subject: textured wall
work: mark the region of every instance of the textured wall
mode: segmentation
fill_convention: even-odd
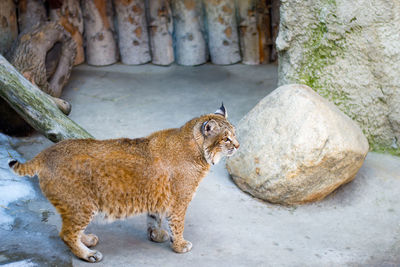
[[[373,150],[390,152],[394,154],[400,155],[400,84],[400,2],[391,0],[282,0],[280,32],[277,41],[277,48],[280,56],[279,79],[280,85],[290,83],[302,83],[311,87],[323,96],[335,103],[343,111],[359,124],[369,141]]]

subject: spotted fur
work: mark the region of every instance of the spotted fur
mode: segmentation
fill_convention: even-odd
[[[200,182],[207,174],[211,165],[217,163],[223,156],[232,155],[239,146],[233,126],[227,121],[225,109],[223,113],[208,114],[191,120],[180,128],[158,131],[145,138],[131,139],[96,140],[90,139],[66,140],[47,148],[25,164],[14,161],[10,162],[10,167],[19,175],[38,175],[41,189],[60,214],[62,219],[62,227],[60,236],[76,256],[90,262],[96,262],[102,259],[102,253],[88,248],[96,245],[98,241],[97,236],[83,232],[96,214],[102,213],[111,220],[124,218],[141,213],[148,213],[147,227],[149,239],[156,242],[163,242],[170,239],[167,231],[162,228],[162,221],[165,217],[170,225],[172,248],[175,252],[182,253],[190,251],[193,244],[183,239],[185,212]]]

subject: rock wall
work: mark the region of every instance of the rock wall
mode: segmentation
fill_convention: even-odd
[[[279,84],[300,83],[308,85],[320,94],[333,102],[344,112],[360,125],[371,146],[372,150],[389,152],[400,156],[400,2],[389,0],[309,0],[305,1],[297,0],[282,0],[280,32],[277,41],[277,47],[279,54]]]

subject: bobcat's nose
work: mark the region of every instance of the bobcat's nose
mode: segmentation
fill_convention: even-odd
[[[233,144],[236,150],[237,149],[241,146],[240,145],[239,142],[235,141],[237,142],[233,142],[235,143]]]

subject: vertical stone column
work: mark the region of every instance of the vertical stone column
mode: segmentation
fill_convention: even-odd
[[[47,21],[47,16],[45,7],[42,0],[18,0],[18,16],[19,32],[23,32],[30,29],[38,24],[41,24]]]
[[[236,15],[235,4],[234,0],[221,0],[217,1],[213,0],[204,0],[206,11],[206,18],[208,26],[208,44],[212,63],[224,65],[233,64],[239,62],[241,59],[239,48],[239,39],[237,31]]]
[[[147,63],[151,60],[147,25],[145,7],[145,2],[142,0],[114,0],[118,23],[119,50],[122,63],[130,65],[135,65]]]
[[[113,64],[118,60],[118,52],[116,43],[114,37],[114,30],[112,8],[111,0],[84,0],[82,3],[85,31],[84,35],[86,42],[86,59],[88,64],[99,66]]]
[[[257,0],[256,9],[257,25],[257,29],[259,37],[259,46],[260,56],[259,60],[261,64],[265,64],[270,62],[271,54],[271,47],[272,43],[271,32],[271,14],[266,0]]]
[[[0,54],[5,54],[10,48],[13,42],[18,36],[18,29],[16,15],[16,7],[13,0],[2,0],[0,3]]]
[[[205,39],[203,35],[204,26],[203,23],[203,18],[202,5],[201,1],[195,0],[171,0],[174,26],[174,29],[176,62],[181,65],[197,65],[205,63],[207,60],[207,48]]]
[[[53,7],[50,4],[50,20],[55,21],[62,25],[71,35],[76,44],[76,55],[74,65],[82,64],[85,60],[85,57],[83,43],[83,35],[82,37],[84,27],[83,18],[82,14],[79,0],[64,0],[61,6],[57,6]]]
[[[170,3],[168,0],[148,0],[147,3],[149,10],[149,21],[150,43],[152,55],[152,63],[158,65],[168,65],[174,62],[174,54],[172,34],[173,30],[172,16],[171,12]]]
[[[242,61],[244,64],[253,65],[259,64],[260,60],[260,38],[257,26],[256,0],[238,0],[237,2],[239,22],[240,44],[241,51],[242,57]]]

